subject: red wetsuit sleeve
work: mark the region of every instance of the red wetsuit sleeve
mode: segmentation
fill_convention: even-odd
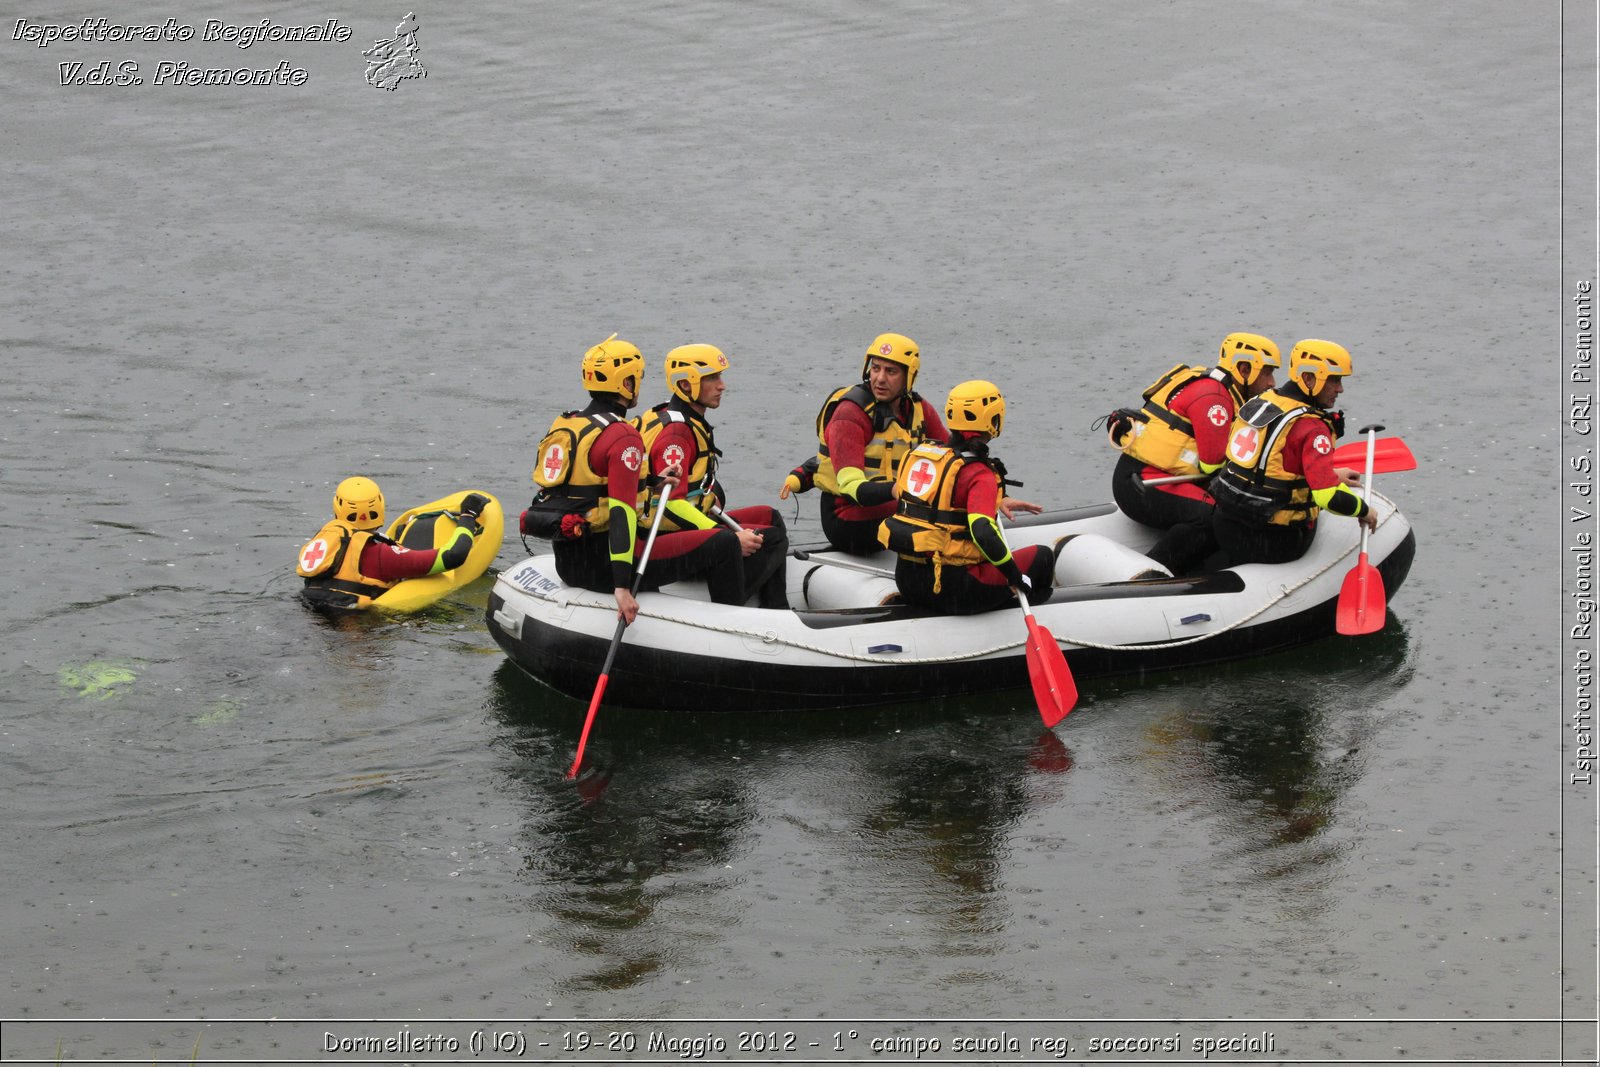
[[[433,549],[414,550],[369,539],[362,551],[359,568],[363,575],[384,582],[393,582],[426,576],[431,572],[439,551]]]
[[[1284,452],[1284,467],[1293,472],[1298,465],[1314,495],[1319,490],[1335,489],[1331,496],[1324,495],[1323,504],[1331,513],[1358,517],[1367,513],[1368,507],[1360,493],[1341,483],[1332,463],[1333,436],[1324,423],[1304,415],[1291,426]]]
[[[644,464],[643,442],[636,428],[630,422],[622,421],[606,427],[592,446],[589,463],[593,470],[605,479],[607,495],[631,506],[636,503]]]
[[[664,470],[670,463],[665,450],[674,443],[682,450],[682,456],[678,457],[685,478],[699,457],[693,430],[685,423],[667,423],[656,439],[650,453],[650,470],[656,472]],[[686,488],[681,480],[675,492],[680,497]]]
[[[604,476],[607,494],[611,499],[608,535],[614,588],[628,588],[632,582],[637,513],[633,511],[637,503],[640,483],[645,473],[645,458],[642,438],[631,422],[621,421],[606,427],[592,446],[589,463],[595,472]]]
[[[872,423],[863,409],[853,402],[840,402],[835,408],[824,430],[824,435],[835,474],[849,467],[865,469],[865,447],[873,435]]]
[[[1199,460],[1209,468],[1224,463],[1227,440],[1235,413],[1233,400],[1224,385],[1212,378],[1202,378],[1180,390],[1171,405],[1173,411],[1191,423]]]
[[[994,472],[980,463],[968,462],[959,470],[952,502],[955,507],[963,509],[970,515],[974,514],[983,515],[993,519],[997,518],[1001,486]]]
[[[1313,416],[1302,416],[1290,427],[1283,452],[1283,462],[1287,472],[1303,474],[1310,489],[1315,490],[1328,488],[1341,484],[1332,464],[1333,438],[1325,423]]]
[[[997,519],[998,507],[1002,492],[1000,480],[993,470],[979,463],[967,463],[958,473],[952,500],[953,506],[964,509],[969,517],[969,528],[974,542],[987,560],[1005,560],[1001,565],[987,562],[974,565],[971,570],[972,577],[985,584],[1020,584],[1022,573],[1017,558],[1012,558]]]

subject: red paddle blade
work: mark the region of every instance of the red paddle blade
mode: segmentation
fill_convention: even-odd
[[[1366,553],[1362,553],[1358,562],[1347,575],[1343,583],[1337,605],[1336,622],[1337,632],[1343,635],[1356,635],[1373,633],[1383,628],[1386,620],[1386,596],[1381,575],[1370,563]]]
[[[1039,651],[1030,636],[1026,649],[1026,659],[1031,683],[1039,711],[1046,727],[1052,727],[1066,714],[1060,710],[1057,699],[1042,665]]]
[[[1063,655],[1049,631],[1029,615],[1027,619],[1029,634],[1026,649],[1026,658],[1032,685],[1042,720],[1047,728],[1055,725],[1074,707],[1078,697],[1076,685]]]
[[[1418,464],[1410,449],[1402,439],[1397,437],[1375,439],[1373,473],[1393,473],[1417,469]],[[1364,439],[1350,442],[1335,449],[1331,457],[1334,465],[1365,471],[1367,443]]]

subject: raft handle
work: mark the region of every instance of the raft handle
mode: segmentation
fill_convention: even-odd
[[[503,607],[495,610],[493,614],[494,620],[507,635],[515,640],[520,640],[522,627],[525,616],[520,614],[513,615],[509,613]]]
[[[882,644],[869,646],[866,651],[870,654],[893,653],[899,653],[904,651],[903,646],[896,644]]]
[[[1199,613],[1183,617],[1179,621],[1181,625],[1187,625],[1202,622],[1207,622],[1212,620],[1212,616],[1206,613]]]

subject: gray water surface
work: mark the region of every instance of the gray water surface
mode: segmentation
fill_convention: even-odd
[[[1592,1060],[1594,1003],[1593,789],[1568,788],[1561,367],[1561,28],[1579,4],[1460,2],[846,3],[477,4],[416,9],[423,77],[374,89],[361,54],[407,13],[401,7],[318,8],[270,1],[204,13],[157,2],[139,20],[345,23],[349,42],[53,42],[0,39],[4,398],[0,464],[13,583],[0,604],[1,1001],[5,1059],[188,1058],[315,1058],[325,1030],[203,1020],[684,1020],[901,1020],[904,1035],[1037,1031],[1118,1036],[1276,1033],[1268,1062]],[[1059,507],[1107,500],[1112,455],[1090,424],[1181,358],[1204,362],[1231,329],[1338,340],[1355,354],[1345,410],[1406,437],[1422,467],[1380,481],[1416,526],[1419,554],[1384,631],[1230,666],[1088,683],[1073,715],[1043,737],[1027,691],[846,714],[682,717],[602,710],[583,788],[563,780],[584,708],[527,680],[505,661],[482,625],[490,579],[413,618],[329,623],[299,605],[292,562],[348,473],[378,478],[395,510],[472,485],[525,507],[534,445],[554,413],[580,404],[579,355],[614,330],[644,348],[656,403],[660,355],[689,340],[719,344],[734,361],[717,427],[734,504],[772,503],[784,473],[812,449],[815,408],[885,329],[919,340],[927,396],[974,376],[998,381],[1010,401],[1000,452],[1031,498]],[[305,68],[302,86],[61,85],[59,62],[98,62]],[[34,23],[128,14],[34,4]],[[809,498],[793,523],[796,543],[820,539]],[[509,533],[496,571],[525,551]]]

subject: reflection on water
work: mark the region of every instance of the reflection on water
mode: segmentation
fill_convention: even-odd
[[[1013,948],[1018,837],[1031,822],[1072,823],[1073,736],[1117,748],[1175,825],[1205,833],[1207,865],[1225,868],[1246,899],[1267,887],[1279,913],[1308,920],[1327,907],[1344,845],[1327,833],[1339,820],[1343,795],[1362,772],[1365,748],[1384,726],[1365,709],[1373,693],[1406,685],[1412,675],[1409,635],[1397,620],[1378,636],[1323,641],[1280,656],[1134,682],[1096,681],[1078,718],[1042,733],[1033,708],[978,698],[846,713],[668,716],[601,708],[585,771],[575,783],[563,778],[585,707],[532,681],[507,662],[495,672],[492,700],[528,811],[523,834],[531,907],[549,917],[571,956],[588,960],[568,982],[569,991],[617,991],[675,972],[734,938],[762,878],[749,869],[753,853],[772,854],[774,838],[799,833],[806,849],[783,852],[797,883],[816,878],[828,894],[840,878],[850,900],[876,899],[922,931],[903,951],[958,960],[970,977]]]
[[[1071,756],[1058,738],[1042,739],[1030,705],[1002,717],[973,700],[845,713],[669,716],[602,710],[589,750],[591,763],[574,784],[559,777],[585,708],[537,685],[508,663],[496,675],[495,709],[514,732],[511,747],[528,762],[528,865],[540,888],[535,905],[558,919],[574,951],[596,957],[580,984],[619,989],[656,974],[676,955],[717,939],[736,922],[748,872],[741,861],[776,824],[813,842],[824,855],[790,857],[791,864],[829,863],[826,853],[845,845],[838,862],[895,888],[895,906],[925,918],[940,932],[936,942],[1001,933],[1007,920],[1001,882],[1009,833],[1029,807],[1028,776],[1058,776],[1071,767]],[[1004,949],[1000,939],[963,945],[958,950],[993,956]]]
[[[1186,678],[1179,689],[1163,694],[1175,704],[1149,720],[1140,733],[1136,759],[1167,806],[1208,836],[1216,865],[1231,872],[1235,889],[1249,899],[1264,889],[1281,916],[1305,921],[1336,905],[1338,881],[1353,833],[1334,833],[1347,793],[1364,772],[1368,755],[1385,725],[1370,711],[1373,695],[1407,686],[1414,673],[1409,635],[1402,622],[1393,619],[1383,632],[1366,637],[1329,639],[1255,663],[1220,667],[1203,678]]]

